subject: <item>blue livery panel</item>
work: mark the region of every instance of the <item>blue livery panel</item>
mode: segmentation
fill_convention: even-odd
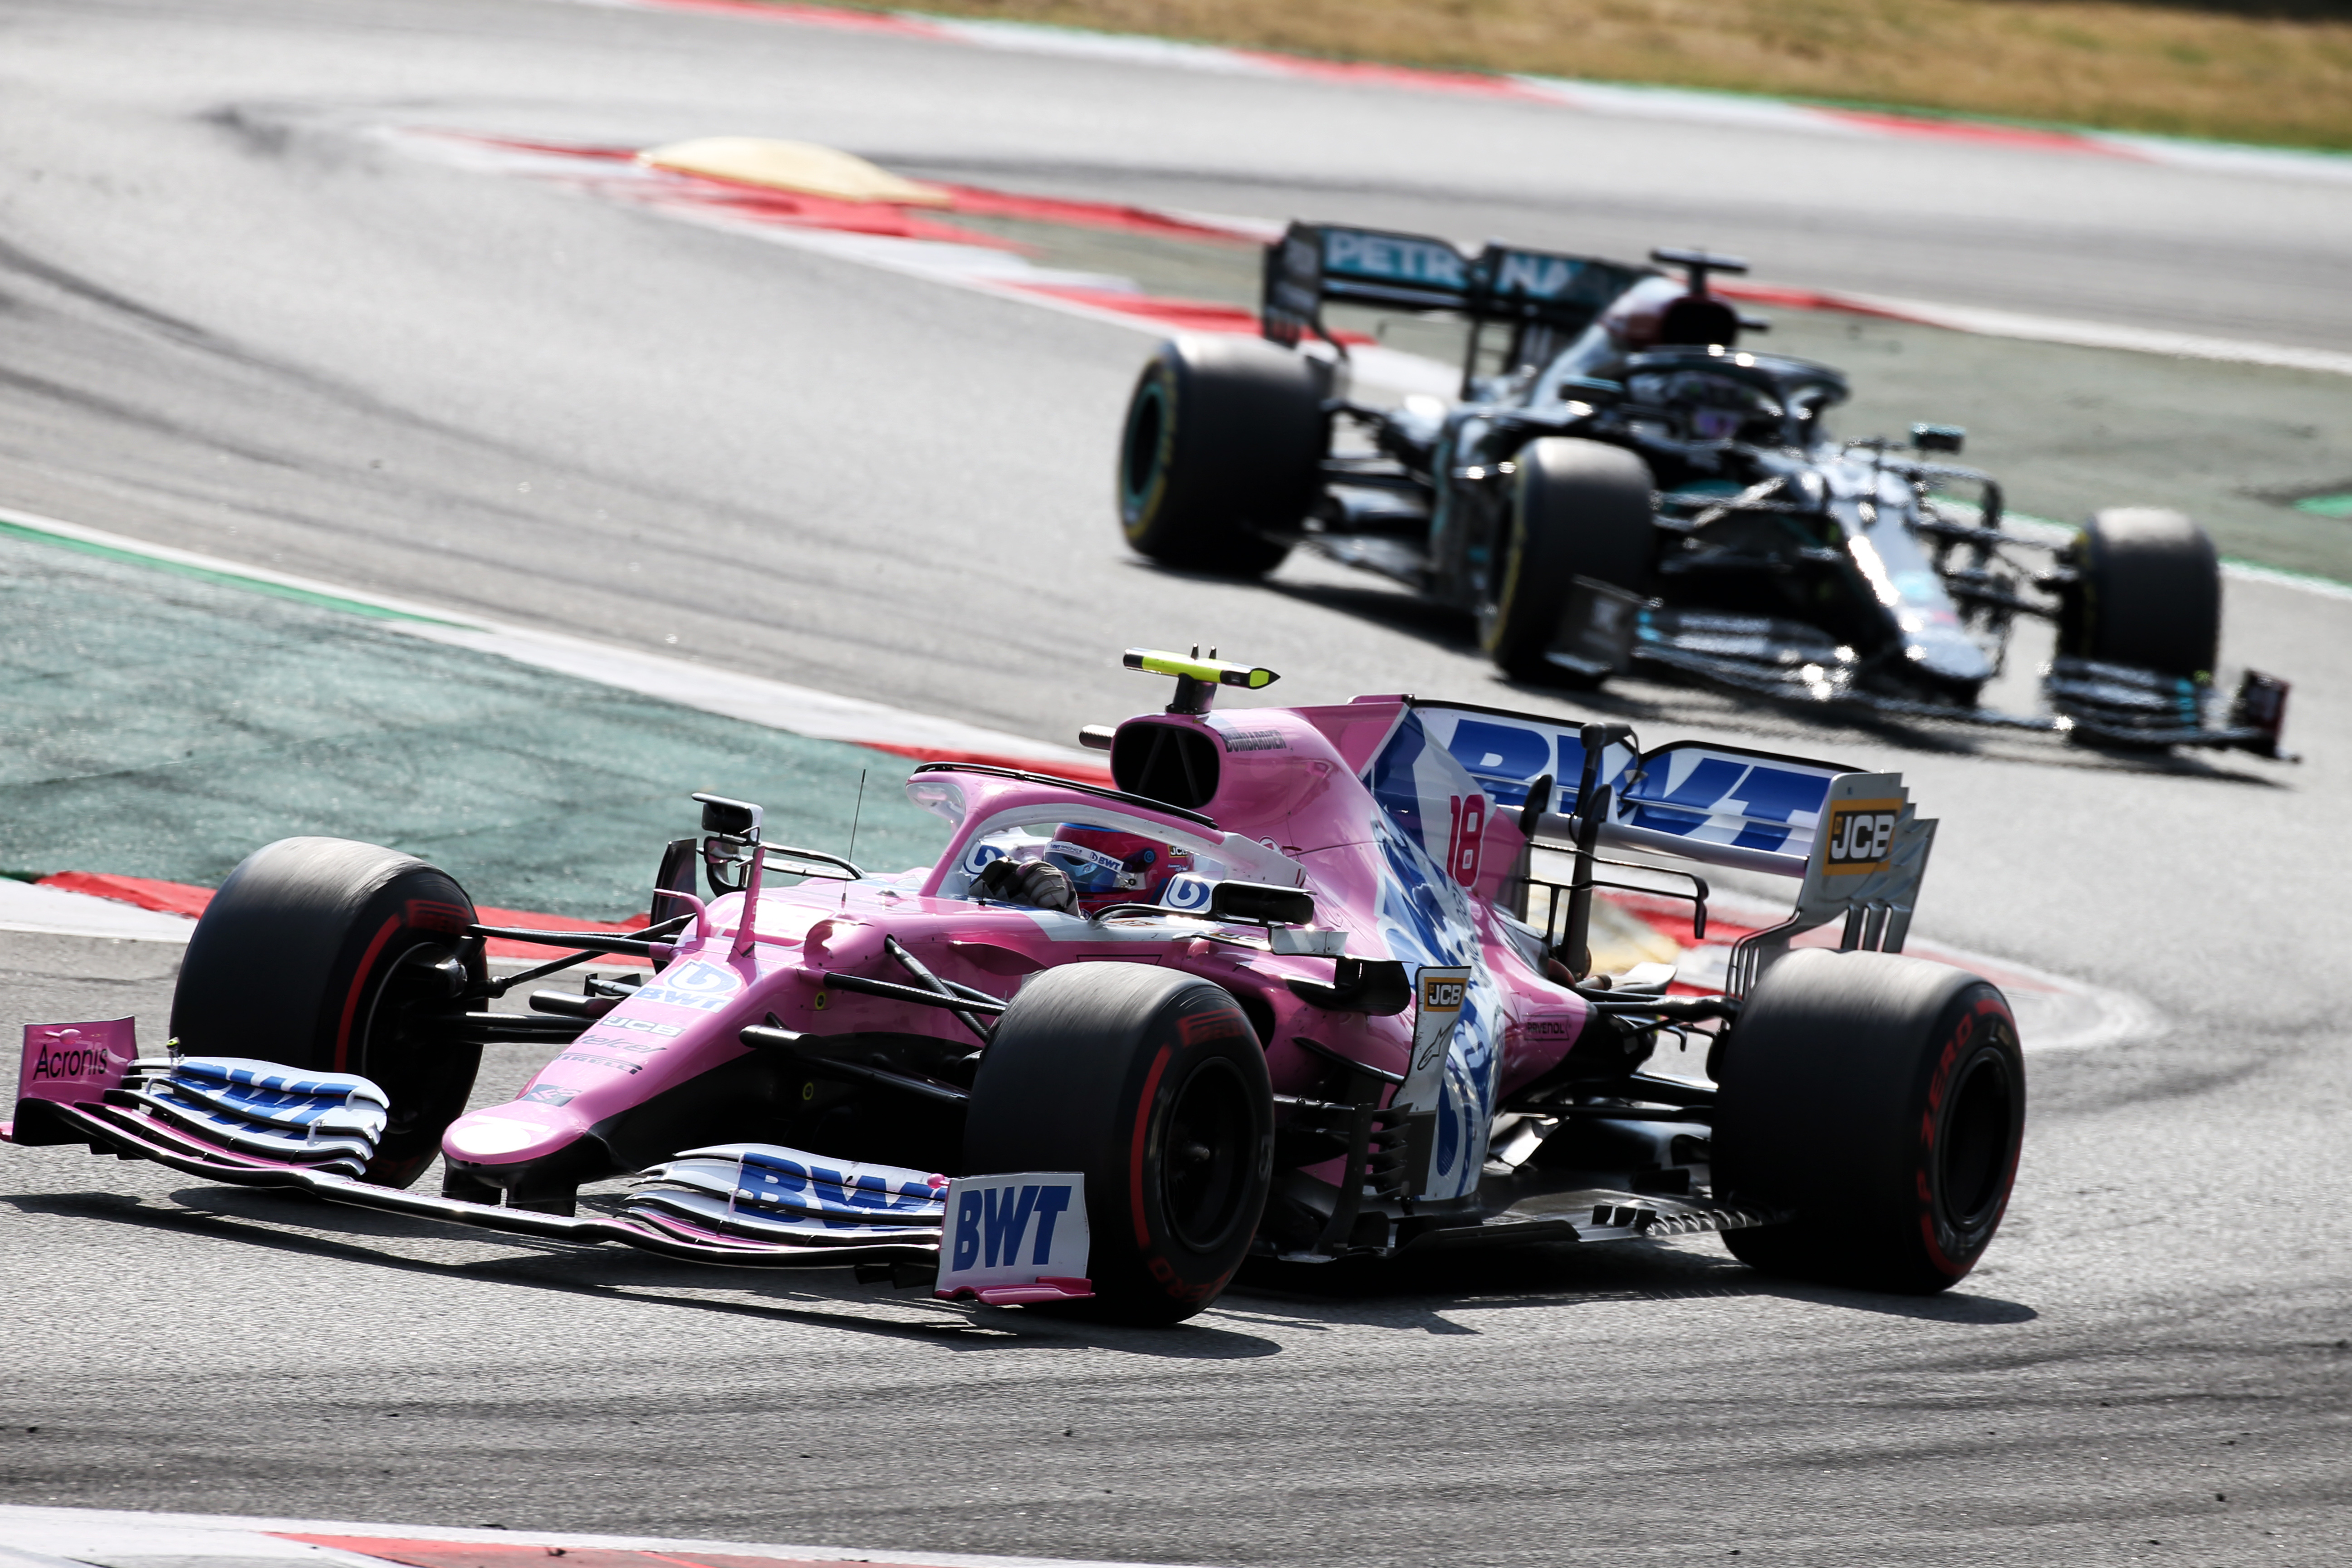
[[[1612,822],[1688,840],[1803,858],[1809,854],[1832,777],[1856,770],[1838,764],[1680,741],[1639,755],[1624,744],[1608,747],[1597,776],[1612,789]],[[1548,772],[1555,777],[1554,796],[1542,809],[1573,816],[1585,757],[1578,724],[1438,704],[1415,704],[1413,712],[1423,733],[1445,751],[1497,811],[1518,811],[1536,780]]]
[[[1643,755],[1639,772],[1622,789],[1611,818],[1620,825],[1674,836],[1695,845],[1712,844],[1805,858],[1810,856],[1832,778],[1856,770],[1839,765],[1708,746],[1696,742],[1675,742]]]

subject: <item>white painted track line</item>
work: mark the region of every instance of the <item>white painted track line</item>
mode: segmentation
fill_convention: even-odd
[[[770,222],[733,205],[711,205],[680,196],[679,175],[656,174],[598,156],[585,172],[577,154],[501,147],[448,132],[383,127],[373,133],[383,144],[435,161],[479,172],[561,180],[569,186],[637,201],[678,220],[1164,337],[1178,330],[1158,312],[1171,301],[1146,297],[1125,277],[1055,271],[1003,250],[948,241],[834,229],[803,218],[786,223]],[[1982,336],[2352,376],[2352,352],[2187,332],[1928,300],[1718,278],[1713,287],[1728,299],[1788,309],[1845,312]],[[1375,343],[1351,348],[1352,367],[1360,380],[1396,392],[1451,396],[1459,389],[1459,368]],[[1260,218],[1174,214],[1262,244],[1284,231],[1284,225]],[[1236,310],[1222,325],[1182,329],[1255,331],[1255,318]]]
[[[394,1524],[0,1505],[0,1553],[32,1558],[44,1568],[61,1561],[77,1565],[121,1558],[217,1558],[302,1564],[336,1563],[379,1568],[383,1560],[286,1539],[289,1534],[359,1537],[379,1540],[650,1552],[723,1553],[802,1563],[901,1564],[912,1568],[1145,1568],[1096,1560],[897,1552],[880,1549],[433,1527]]]
[[[1983,336],[2352,376],[2352,353],[2157,330],[1990,309],[1864,294],[1780,289],[1724,279],[1714,286],[1727,297],[1789,308],[1842,311]]]
[[[56,935],[186,944],[195,925],[194,920],[91,895],[0,878],[0,930]]]

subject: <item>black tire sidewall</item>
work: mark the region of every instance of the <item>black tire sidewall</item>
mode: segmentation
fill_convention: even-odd
[[[2020,1038],[2011,1009],[1996,987],[1980,981],[1962,993],[1938,1024],[1942,1043],[1935,1052],[1912,1149],[1910,1206],[1903,1223],[1920,1231],[1928,1265],[1946,1281],[1956,1281],[1974,1268],[2005,1216],[2022,1149],[2024,1072]],[[1969,1079],[1977,1072],[1997,1073],[2009,1085],[2010,1127],[1990,1177],[1994,1190],[1990,1202],[1963,1202],[1947,1160],[1959,1130],[1955,1121]]]
[[[1253,339],[1187,338],[1162,342],[1139,376],[1123,426],[1115,488],[1122,531],[1131,548],[1166,564],[1238,576],[1262,575],[1286,556],[1289,545],[1265,536],[1299,526],[1320,489],[1320,464],[1328,448],[1329,422],[1322,408],[1324,374],[1316,361]]]
[[[2127,507],[2099,511],[2078,531],[2066,557],[2077,578],[2061,596],[2058,644],[2062,654],[2126,665],[2190,679],[2210,680],[2218,654],[2221,619],[2220,561],[2209,535],[2178,511]]]
[[[1997,987],[1956,969],[1892,955],[1804,951],[1789,955],[1769,970],[1748,1002],[1725,1053],[1714,1147],[1716,1193],[1729,1204],[1793,1211],[1788,1223],[1726,1234],[1733,1254],[1777,1273],[1865,1288],[1922,1293],[1944,1289],[1969,1273],[1999,1230],[2014,1182],[2026,1113],[2025,1073],[2014,1018]],[[1953,1159],[1965,1088],[1978,1073],[1991,1073],[2007,1087],[2003,1116],[1984,1115],[1982,1100],[1966,1102],[1971,1127],[2001,1124],[1995,1152],[1982,1166],[1978,1212],[1956,1223]]]
[[[1272,1178],[1272,1096],[1262,1048],[1232,994],[1205,979],[1144,964],[1104,962],[1048,970],[1024,985],[982,1057],[967,1114],[962,1163],[966,1172],[1076,1171],[1085,1175],[1096,1315],[1133,1322],[1167,1323],[1191,1316],[1216,1299],[1247,1255]],[[1231,1216],[1205,1247],[1188,1242],[1168,1213],[1164,1182],[1170,1122],[1183,1091],[1200,1074],[1236,1074],[1250,1121],[1241,1187],[1223,1211]]]
[[[1122,530],[1130,545],[1147,554],[1165,546],[1168,531],[1162,521],[1171,480],[1177,469],[1181,364],[1164,344],[1139,374],[1123,426],[1118,477],[1118,500]]]
[[[376,846],[317,837],[282,840],[253,852],[225,880],[193,932],[173,997],[171,1029],[184,1055],[257,1058],[310,1071],[354,1073],[375,1081],[393,1102],[392,1121],[363,1178],[381,1184],[406,1187],[431,1163],[446,1124],[462,1111],[478,1065],[480,1047],[452,1040],[431,1047],[391,1047],[381,1026],[377,1006],[395,965],[424,949],[453,953],[475,915],[471,900],[453,878],[420,859]]]
[[[1551,437],[1528,443],[1518,452],[1495,574],[1480,601],[1479,633],[1482,648],[1499,668],[1518,679],[1570,680],[1545,658],[1579,574],[1647,596],[1654,590],[1654,528],[1652,519],[1652,477],[1638,455],[1610,444],[1572,437]]]

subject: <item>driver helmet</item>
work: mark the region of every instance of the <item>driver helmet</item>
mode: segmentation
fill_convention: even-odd
[[[1114,903],[1157,902],[1169,879],[1192,868],[1192,852],[1140,834],[1081,823],[1058,825],[1043,858],[1067,874],[1076,893],[1081,910],[1089,913]]]
[[[1671,407],[1681,416],[1690,437],[1704,441],[1743,439],[1754,442],[1772,441],[1786,413],[1778,400],[1759,387],[1732,376],[1696,369],[1633,374],[1628,382],[1636,398],[1645,403]]]
[[[1684,284],[1675,279],[1651,276],[1623,291],[1603,311],[1598,320],[1619,354],[1629,354],[1655,347],[1665,310],[1686,293]]]

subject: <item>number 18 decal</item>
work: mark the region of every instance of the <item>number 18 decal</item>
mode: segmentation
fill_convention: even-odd
[[[1483,839],[1488,803],[1482,794],[1465,797],[1449,797],[1452,821],[1446,863],[1447,873],[1464,888],[1475,885],[1483,850]]]

